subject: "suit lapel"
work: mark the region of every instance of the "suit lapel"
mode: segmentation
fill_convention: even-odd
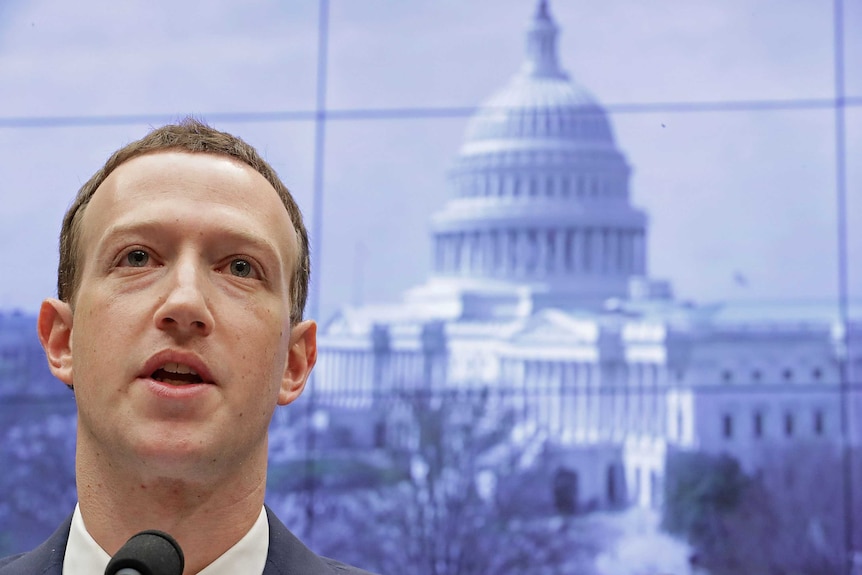
[[[269,548],[266,565],[262,575],[332,575],[332,571],[322,559],[308,548],[284,526],[284,525],[267,506],[266,510],[269,523]]]
[[[52,534],[50,538],[31,551],[0,567],[0,575],[61,575],[63,562],[72,519],[71,514],[68,519]]]
[[[263,575],[332,575],[333,571],[321,558],[309,549],[295,536],[290,532],[267,506],[266,511],[269,524],[269,549]],[[0,575],[62,575],[62,567],[71,524],[71,515],[46,541],[32,551],[21,556],[0,567]]]

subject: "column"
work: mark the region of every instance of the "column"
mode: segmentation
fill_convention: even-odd
[[[551,228],[545,230],[544,235],[544,240],[546,244],[544,263],[543,265],[546,275],[552,275],[556,270],[556,263],[557,259],[556,254],[556,248],[557,244],[556,239],[557,231]]]
[[[361,389],[360,407],[368,407],[371,403],[370,383],[368,371],[369,357],[369,353],[365,350],[361,350],[360,355],[358,373],[359,388]]]
[[[582,233],[582,241],[578,252],[579,256],[578,261],[580,270],[587,274],[590,274],[594,272],[593,254],[595,248],[593,247],[595,230],[591,228],[585,228]]]
[[[638,230],[634,233],[633,238],[634,272],[639,275],[643,275],[645,272],[645,256],[644,233],[642,230]]]
[[[557,436],[561,436],[563,417],[562,418],[563,405],[562,396],[561,392],[563,375],[562,362],[555,361],[550,364],[550,373],[548,379],[548,386],[546,399],[550,412],[551,431]]]
[[[521,381],[519,403],[521,407],[521,416],[526,420],[530,415],[528,394],[529,394],[528,384],[534,377],[533,362],[522,360],[523,368],[523,377]]]
[[[521,276],[525,275],[527,268],[527,261],[530,253],[529,238],[528,230],[519,230],[517,233],[516,266],[516,273]]]
[[[487,236],[487,241],[488,257],[485,268],[487,276],[494,276],[498,267],[499,249],[499,235],[497,230],[490,230],[486,232]]]
[[[594,231],[593,272],[596,274],[604,274],[605,270],[605,254],[606,250],[605,241],[606,230],[603,228],[596,228]]]
[[[494,258],[494,245],[492,231],[486,229],[481,232],[481,236],[483,241],[483,262],[482,271],[483,275],[489,275],[493,272]]]
[[[471,275],[481,275],[485,264],[484,239],[484,234],[479,231],[471,233],[473,240],[473,264],[471,268]]]
[[[509,237],[510,231],[501,228],[498,235],[499,248],[499,260],[497,270],[499,274],[504,275],[508,272],[508,268],[510,256],[509,241]]]
[[[597,367],[601,375],[601,382],[603,403],[602,416],[602,437],[611,438],[615,436],[617,429],[617,415],[616,410],[617,390],[606,363],[602,362]]]
[[[646,405],[644,399],[644,364],[640,362],[630,365],[630,368],[634,371],[633,377],[634,393],[630,389],[630,396],[634,395],[633,400],[633,412],[631,417],[632,421],[631,427],[634,432],[641,436],[645,433],[645,415]]]
[[[547,246],[545,230],[539,229],[534,231],[534,237],[535,239],[533,249],[534,275],[539,276],[545,276],[547,273],[546,265],[547,255]]]
[[[632,259],[632,251],[631,232],[627,229],[620,230],[621,238],[620,236],[621,246],[621,270],[625,275],[629,275],[633,272]]]
[[[360,388],[361,383],[359,379],[359,366],[358,362],[359,358],[359,352],[355,350],[352,350],[349,355],[348,371],[349,375],[349,403],[353,408],[358,407],[359,404]]]
[[[446,260],[447,256],[446,249],[446,238],[445,234],[437,234],[435,237],[435,271],[440,274],[445,273],[446,267]]]
[[[583,243],[582,236],[582,231],[576,228],[571,228],[567,234],[567,256],[566,254],[567,265],[566,270],[573,272],[579,272],[583,269],[580,257],[581,244]]]
[[[461,254],[459,270],[461,275],[468,275],[472,264],[472,245],[469,233],[461,232],[459,234],[461,249]]]
[[[604,406],[602,384],[598,364],[591,363],[586,365],[587,371],[588,384],[591,391],[590,401],[591,406],[589,411],[591,415],[590,419],[591,421],[590,429],[592,437],[597,439],[602,436],[602,429],[605,414],[601,413]]]
[[[339,355],[339,375],[340,373],[338,389],[338,404],[344,406],[349,406],[351,392],[350,385],[350,368],[349,366],[350,350],[346,349],[341,351]]]
[[[577,362],[573,363],[574,382],[575,402],[575,420],[576,426],[575,433],[577,440],[582,440],[588,436],[589,423],[588,419],[589,415],[589,402],[591,391],[589,387],[588,374],[586,365],[582,363]]]
[[[626,265],[625,250],[625,230],[621,229],[617,229],[615,232],[616,237],[615,260],[615,270],[618,275],[627,275],[628,269]]]
[[[506,264],[507,273],[511,275],[517,275],[519,263],[519,244],[518,240],[519,236],[517,229],[509,229],[507,236],[508,256]]]
[[[559,228],[556,230],[555,241],[555,256],[556,260],[555,265],[555,271],[557,275],[564,275],[567,270],[566,260],[567,252],[566,240],[569,232],[564,228]]]
[[[618,272],[617,261],[618,248],[617,239],[617,229],[609,228],[605,230],[606,245],[605,243],[604,272],[610,275],[614,275]]]

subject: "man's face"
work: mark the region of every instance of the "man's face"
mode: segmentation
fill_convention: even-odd
[[[314,361],[314,323],[290,326],[290,278],[298,257],[295,231],[277,193],[261,175],[247,165],[219,155],[161,152],[135,158],[118,167],[97,190],[83,216],[79,246],[79,286],[74,300],[69,355],[70,369],[57,376],[74,385],[79,414],[79,445],[132,465],[144,463],[157,474],[211,473],[223,465],[232,467],[253,455],[265,457],[267,429],[275,406],[297,398]]]

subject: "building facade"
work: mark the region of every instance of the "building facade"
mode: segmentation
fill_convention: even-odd
[[[616,143],[608,115],[596,99],[562,70],[557,57],[557,27],[545,1],[540,1],[526,33],[526,60],[508,84],[483,103],[468,125],[465,140],[450,173],[451,199],[431,220],[433,265],[428,282],[408,291],[398,304],[342,308],[321,330],[315,388],[320,405],[378,413],[376,424],[385,429],[393,411],[383,406],[402,393],[487,393],[515,412],[542,442],[555,467],[575,488],[577,506],[658,505],[669,449],[730,453],[750,472],[757,472],[766,452],[797,444],[836,448],[858,444],[860,435],[853,424],[860,398],[849,385],[862,370],[857,326],[837,306],[696,304],[675,300],[669,282],[650,278],[647,268],[647,217],[630,199],[630,164]],[[375,434],[393,440],[391,432]]]

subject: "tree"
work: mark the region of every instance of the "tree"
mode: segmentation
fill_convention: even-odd
[[[31,405],[28,409],[18,408],[17,421],[4,428],[0,448],[0,463],[5,471],[0,476],[0,491],[4,494],[0,502],[0,532],[5,535],[0,541],[0,556],[30,549],[45,539],[72,510],[76,501],[74,470],[75,415],[44,414],[54,406]]]
[[[758,454],[759,470],[751,475],[744,473],[738,461],[730,456],[680,452],[673,454],[668,458],[663,526],[670,532],[686,537],[695,550],[693,562],[714,575],[727,575],[743,573],[762,573],[772,575],[825,575],[841,573],[843,552],[841,521],[843,516],[840,462],[838,455],[822,445],[796,445],[765,449]]]
[[[390,463],[403,472],[388,477],[400,476],[400,480],[365,489],[341,490],[323,488],[318,493],[314,532],[326,534],[326,540],[314,541],[320,551],[383,573],[415,572],[421,575],[449,575],[591,573],[594,558],[608,532],[590,517],[567,514],[527,513],[509,496],[513,493],[530,494],[535,488],[522,465],[523,446],[510,441],[515,418],[484,395],[433,396],[419,394],[405,397],[386,406],[389,444],[384,450]]]

